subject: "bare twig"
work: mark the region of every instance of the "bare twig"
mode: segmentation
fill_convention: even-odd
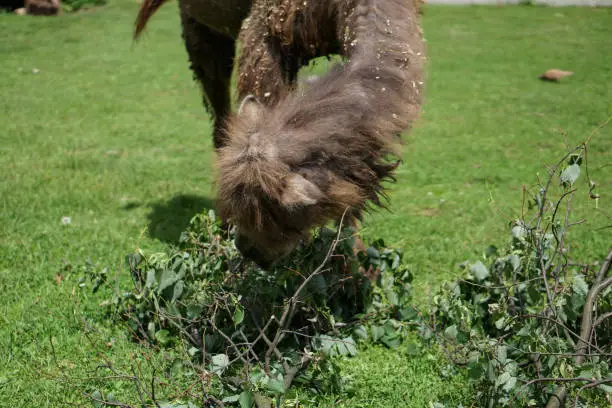
[[[548,382],[551,383],[561,383],[584,382],[592,382],[593,380],[589,378],[579,377],[570,378],[548,377],[543,378],[539,378],[535,379],[525,382],[513,397],[509,401],[507,405],[512,407],[512,404],[518,396],[524,392],[529,386],[538,383]]]
[[[483,289],[491,290],[491,289],[495,290],[496,289],[505,289],[510,288],[528,283],[530,282],[542,280],[542,277],[536,277],[538,278],[534,278],[518,282],[513,282],[512,284],[508,285],[491,285],[491,286],[479,284],[474,282],[462,279],[459,279],[458,282],[464,283],[468,284],[472,286],[479,287]]]
[[[260,328],[255,318],[254,317],[252,318],[254,323],[260,332],[260,333],[250,344],[250,345],[247,350],[240,354],[235,358],[231,361],[229,365],[231,365],[237,361],[239,359],[241,359],[246,355],[252,351],[255,346],[262,338],[262,333],[266,332],[270,324],[275,320],[274,316],[271,316],[271,317],[267,322],[263,329]]]
[[[597,387],[597,386],[605,384],[612,383],[612,379],[606,379],[598,381],[594,381],[581,387],[577,392],[576,395],[574,402],[574,408],[578,408],[580,394],[585,390],[591,388]]]
[[[270,357],[280,342],[284,337],[284,332],[287,328],[288,324],[292,320],[299,297],[302,291],[311,280],[316,276],[324,272],[326,264],[334,253],[341,236],[343,221],[348,209],[347,207],[342,216],[338,228],[336,238],[332,243],[323,261],[302,283],[297,289],[293,296],[289,300],[279,321],[279,328],[266,353],[265,358],[265,367],[266,373],[270,373]]]
[[[99,403],[103,406],[111,406],[125,408],[135,408],[131,405],[126,404],[107,401],[99,399],[85,393],[83,393],[83,396],[95,402]]]
[[[238,356],[243,362],[246,365],[248,365],[248,361],[244,358],[244,356],[240,351],[237,346],[233,341],[233,340],[226,335],[223,331],[218,329],[215,324],[214,321],[214,317],[213,319],[209,319],[209,321],[212,327],[215,332],[220,334],[228,343],[235,351]]]
[[[599,283],[607,275],[610,270],[612,263],[612,248],[602,264],[600,269],[597,275],[596,283]]]
[[[568,197],[565,217],[560,238],[558,237],[556,231],[553,235],[556,241],[557,247],[550,259],[547,263],[546,268],[550,268],[553,264],[558,254],[563,254],[565,250],[564,246],[566,234],[569,227],[569,218],[571,211],[571,205],[576,189],[572,189],[562,195],[562,196],[557,202],[552,218],[555,219],[559,207],[564,198]],[[560,282],[560,271],[563,264],[560,260],[559,264],[554,274],[555,282],[553,293],[556,293]]]
[[[136,390],[140,400],[143,405],[146,403],[143,393],[141,389],[141,384],[139,378],[136,374],[134,367],[132,366],[131,368],[133,373],[132,380],[134,382]]]
[[[151,391],[150,394],[152,400],[155,405],[156,408],[161,408],[156,398],[155,389],[156,371],[156,367],[152,366],[153,371],[151,375],[150,384]]]
[[[577,346],[576,353],[583,353],[587,348],[587,346],[592,347],[592,345],[589,341],[592,327],[593,311],[597,297],[601,291],[612,285],[612,277],[610,277],[592,286],[588,293],[583,311],[582,317],[580,339]],[[582,363],[582,359],[577,358],[577,363]],[[609,268],[609,262],[606,267]],[[604,270],[603,266],[601,270]]]
[[[612,312],[608,312],[598,317],[596,321],[593,324],[593,330],[598,326],[605,320],[611,317],[612,317]]]
[[[573,336],[578,340],[581,338],[579,334],[575,332],[568,327],[562,322],[557,319],[541,315],[535,314],[524,314],[519,317],[524,318],[529,318],[542,319],[553,323],[561,327],[569,332]],[[600,353],[605,354],[605,352],[594,345],[590,343],[587,343],[589,347],[596,349]],[[576,352],[579,354],[583,354],[585,353]]]
[[[605,259],[597,275],[595,283],[588,292],[582,315],[581,327],[580,335],[576,347],[576,353],[578,354],[575,359],[576,364],[581,364],[584,362],[587,349],[591,347],[601,352],[598,348],[594,346],[591,342],[593,323],[593,310],[596,303],[596,299],[600,292],[612,284],[612,277],[604,279],[610,269],[612,261],[612,249]],[[554,390],[553,395],[548,402],[545,408],[555,408],[561,406],[564,402],[567,396],[567,389],[565,385],[560,385]]]
[[[574,358],[578,356],[591,357],[603,357],[608,358],[612,357],[612,353],[571,353],[555,352],[535,351],[531,351],[525,350],[506,344],[506,346],[509,349],[514,350],[523,354],[530,354],[535,355],[550,356],[569,357]]]

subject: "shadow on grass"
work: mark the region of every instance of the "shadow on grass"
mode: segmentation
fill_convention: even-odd
[[[173,244],[177,243],[181,234],[187,227],[192,217],[206,210],[214,208],[214,203],[211,198],[192,195],[178,195],[165,202],[159,202],[151,204],[151,211],[148,216],[149,223],[148,227],[149,235],[162,241]]]

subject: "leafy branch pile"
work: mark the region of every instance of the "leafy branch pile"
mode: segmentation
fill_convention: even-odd
[[[179,248],[169,253],[146,255],[139,250],[127,258],[134,286],[132,291],[117,293],[104,303],[114,314],[127,322],[136,340],[158,347],[184,349],[197,388],[192,383],[187,389],[203,391],[182,394],[186,401],[205,400],[211,407],[235,403],[243,407],[277,405],[292,384],[298,383],[316,392],[337,391],[341,386],[339,372],[326,356],[355,355],[358,340],[369,339],[394,347],[400,344],[408,328],[399,321],[417,314],[409,305],[411,275],[402,265],[399,251],[384,248],[381,240],[366,251],[355,256],[353,232],[348,228],[337,231],[322,229],[310,244],[295,253],[289,263],[270,271],[265,271],[240,257],[233,243],[232,234],[223,229],[212,212],[194,217],[188,230],[181,235]],[[157,403],[162,382],[153,380],[147,392],[140,382],[135,382],[142,404]],[[104,401],[102,392],[97,391],[95,401]],[[103,276],[98,276],[94,288],[100,287]]]
[[[572,219],[572,201],[578,189],[578,181],[582,171],[586,169],[588,194],[593,200],[600,197],[594,192],[595,184],[588,176],[586,141],[550,169],[547,180],[538,183],[535,193],[529,197],[526,190],[524,216],[511,224],[512,237],[509,249],[501,254],[493,247],[488,248],[483,261],[463,264],[467,272],[465,278],[445,286],[434,298],[429,327],[424,331],[427,338],[438,332],[437,338],[455,363],[468,368],[469,377],[475,382],[477,406],[534,406],[551,408],[565,406],[567,400],[573,407],[602,406],[609,404],[612,387],[610,360],[612,349],[612,277],[610,271],[612,252],[601,262],[593,264],[578,262],[570,258],[568,234],[570,229],[585,221]]]
[[[138,251],[127,258],[134,286],[132,291],[115,293],[104,305],[129,325],[135,339],[157,351],[136,360],[131,372],[119,372],[106,358],[104,367],[112,372],[107,378],[133,383],[138,399],[132,403],[119,403],[104,393],[104,386],[89,395],[98,406],[216,407],[233,405],[244,408],[286,406],[295,383],[315,393],[339,392],[343,384],[333,356],[354,356],[360,342],[380,343],[394,349],[416,330],[427,345],[439,344],[453,364],[449,373],[463,367],[473,384],[474,396],[472,403],[479,407],[524,406],[555,408],[570,404],[575,407],[602,406],[610,403],[612,340],[612,279],[610,271],[612,252],[596,263],[579,262],[570,257],[569,231],[585,221],[572,219],[572,206],[582,171],[586,173],[587,195],[596,201],[595,183],[588,176],[587,141],[561,159],[532,193],[525,189],[523,215],[510,224],[511,238],[507,249],[488,248],[482,261],[464,264],[465,277],[442,287],[434,296],[427,314],[411,306],[411,274],[402,264],[401,253],[377,241],[366,251],[355,255],[353,230],[321,230],[310,244],[295,253],[289,263],[267,272],[242,259],[235,248],[232,234],[221,227],[213,212],[196,216],[175,250],[150,256]],[[100,287],[107,274],[94,276],[94,289]],[[149,379],[144,381],[140,363],[149,364]],[[152,356],[161,355],[167,366],[157,365]]]

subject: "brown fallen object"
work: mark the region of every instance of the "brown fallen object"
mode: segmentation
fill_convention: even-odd
[[[544,72],[541,76],[540,74],[539,78],[546,81],[551,81],[556,82],[565,77],[573,75],[573,72],[569,71],[565,71],[557,69],[551,69]]]
[[[60,0],[24,0],[24,6],[26,14],[30,15],[41,16],[46,16],[57,15],[61,13],[61,4]]]

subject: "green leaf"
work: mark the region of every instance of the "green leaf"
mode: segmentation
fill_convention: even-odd
[[[470,339],[469,334],[462,331],[459,331],[457,335],[456,341],[460,344],[466,344],[469,340]]]
[[[284,385],[284,383],[278,379],[270,378],[267,383],[266,386],[267,389],[272,392],[281,394],[285,392]]]
[[[519,268],[521,263],[520,258],[519,256],[515,254],[512,254],[508,256],[507,260],[509,261],[513,268],[513,271],[517,271]]]
[[[423,326],[419,328],[419,332],[421,336],[424,340],[430,340],[434,335],[435,334],[432,329],[426,326]]]
[[[177,303],[167,303],[166,309],[165,307],[161,309],[165,309],[166,317],[166,318],[174,320],[179,320],[183,317]]]
[[[167,402],[163,403],[160,403],[159,406],[161,408],[196,408],[198,407],[194,404],[190,402],[186,403],[174,402]]]
[[[146,287],[150,289],[151,289],[156,282],[156,274],[155,270],[152,269],[147,272]]]
[[[411,306],[399,309],[399,318],[403,321],[413,321],[417,319],[418,317],[418,310],[415,308]]]
[[[559,371],[562,377],[567,378],[569,378],[573,376],[574,369],[572,365],[568,364],[566,361],[562,361],[559,367]]]
[[[490,245],[485,251],[485,256],[487,259],[492,257],[498,255],[498,249],[494,245]]]
[[[222,402],[227,403],[231,403],[238,402],[240,398],[241,394],[236,394],[234,395],[228,396],[222,399]]]
[[[482,356],[480,350],[472,350],[474,351],[470,351],[468,355],[468,361],[471,363],[475,363],[480,361]]]
[[[470,269],[470,273],[478,280],[481,281],[487,278],[490,274],[488,269],[481,261],[477,261],[475,264],[471,265]]]
[[[367,256],[370,258],[379,259],[380,257],[380,253],[377,249],[373,247],[369,247],[366,251]]]
[[[254,396],[255,401],[257,408],[272,408],[272,399],[266,396],[259,393],[255,393]]]
[[[612,393],[612,385],[606,384],[601,384],[597,387],[600,389],[604,391],[605,393],[610,394]]]
[[[549,356],[546,360],[548,369],[551,370],[556,364],[558,360],[557,357],[553,356]]]
[[[398,348],[401,344],[401,337],[398,333],[393,335],[387,335],[381,338],[381,342],[386,346],[391,349],[393,349]]]
[[[244,318],[244,308],[240,305],[238,304],[234,312],[233,319],[234,325],[237,326],[243,322]]]
[[[415,343],[408,343],[407,348],[407,354],[411,356],[414,356],[419,354],[420,350],[419,345]]]
[[[253,406],[254,402],[254,396],[253,392],[249,391],[243,391],[240,395],[239,399],[239,403],[241,408],[250,408]]]
[[[204,337],[204,344],[206,348],[206,350],[216,350],[218,346],[219,348],[221,341],[222,343],[221,337],[217,334],[205,334]]]
[[[367,340],[368,338],[367,330],[366,330],[365,326],[361,325],[359,326],[357,326],[353,331],[353,333],[357,339]]]
[[[387,301],[390,305],[395,306],[399,306],[399,298],[395,290],[391,289],[384,292],[387,298]]]
[[[322,335],[315,338],[319,346],[318,349],[322,351],[326,356],[330,356],[332,352],[332,348],[334,344],[334,339],[330,336],[326,335]]]
[[[347,337],[342,340],[342,343],[347,354],[351,356],[355,356],[357,354],[357,350],[355,340],[351,337]]]
[[[456,326],[457,325],[452,325],[445,329],[444,333],[446,337],[451,339],[454,340],[457,338],[458,330]]]
[[[519,225],[512,227],[512,234],[514,238],[520,239],[526,237],[528,233],[528,230],[523,226]]]
[[[357,352],[355,340],[351,337],[347,337],[343,339],[334,338],[330,336],[326,335],[322,335],[317,338],[319,344],[319,348],[326,356],[330,356],[332,357],[338,355],[344,356],[348,355],[355,356]]]
[[[580,175],[581,170],[579,164],[572,164],[565,169],[560,175],[560,179],[563,185],[569,186],[573,186],[576,181]]]
[[[511,376],[510,377],[505,383],[503,387],[503,390],[508,393],[509,392],[513,389],[517,382],[517,377]]]
[[[170,269],[167,269],[162,271],[160,278],[159,283],[158,293],[160,293],[165,289],[175,283],[177,279],[176,273]]]
[[[486,370],[489,381],[493,383],[496,383],[497,378],[498,379],[495,367],[492,360],[489,360],[486,364]]]
[[[263,370],[259,366],[255,366],[249,375],[249,381],[253,384],[255,385],[259,383],[261,379],[265,377],[265,374]]]
[[[531,328],[529,324],[525,324],[527,325],[522,326],[520,330],[515,334],[520,337],[525,337],[530,335],[530,332]]]
[[[186,308],[187,313],[187,317],[190,319],[195,319],[199,317],[202,311],[202,307],[200,305],[196,304],[189,304]]]
[[[496,379],[495,384],[496,386],[500,386],[504,385],[511,379],[511,375],[509,373],[505,372],[504,372]]]
[[[327,292],[327,284],[324,277],[320,275],[318,275],[311,279],[311,280],[308,284],[308,286],[309,290],[318,295],[325,296]]]
[[[90,397],[95,408],[103,408],[105,404],[101,401],[104,401],[103,397],[100,391],[97,390],[92,393]]]
[[[218,354],[213,356],[211,360],[212,362],[213,367],[212,371],[218,374],[222,373],[229,365],[230,361],[228,356],[224,354]]]
[[[393,320],[387,320],[389,321],[385,322],[384,328],[386,336],[391,336],[396,334],[398,332],[399,326],[397,322]]]
[[[527,292],[532,303],[537,304],[539,300],[542,296],[542,294],[536,285],[529,285],[527,289]]]
[[[479,380],[485,375],[486,371],[486,369],[481,362],[473,362],[468,365],[468,377],[472,380]]]
[[[151,339],[155,338],[155,334],[156,328],[155,323],[152,321],[151,320],[148,324],[147,329],[147,333],[148,335]]]
[[[396,253],[393,257],[393,261],[391,267],[393,270],[397,270],[400,265],[401,261],[401,257],[400,255]]]
[[[185,287],[184,281],[180,280],[175,284],[173,292],[172,301],[173,302],[174,302],[179,299],[182,295]]]
[[[580,274],[576,274],[574,277],[573,282],[573,287],[574,291],[586,297],[590,288],[584,279],[584,275]]]
[[[505,346],[499,346],[497,349],[497,359],[501,364],[505,364],[505,363],[507,359],[507,347]]]
[[[376,326],[371,326],[372,340],[375,342],[383,336],[384,336],[385,332],[385,331],[384,327]]]
[[[155,338],[159,343],[163,345],[167,345],[170,341],[170,334],[168,330],[163,329],[158,331],[155,334]]]

